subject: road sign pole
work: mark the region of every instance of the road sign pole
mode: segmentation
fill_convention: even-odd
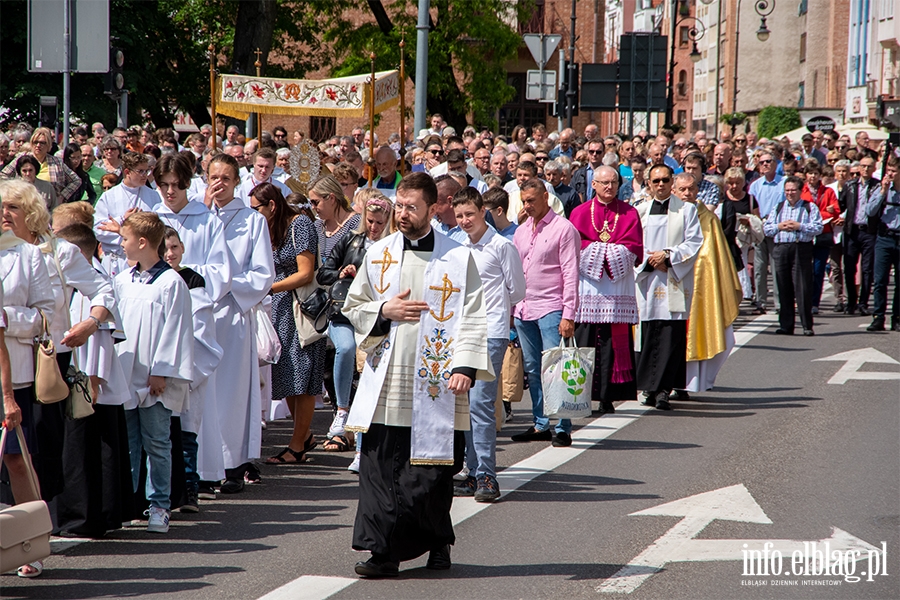
[[[561,105],[560,99],[565,95],[565,89],[562,84],[565,80],[565,58],[563,50],[560,48],[559,55],[559,80],[557,92],[558,97],[556,102],[557,110],[557,131],[562,132],[564,125],[563,111],[561,109],[560,111]]]
[[[71,21],[70,0],[63,0],[64,8],[64,38],[63,42],[64,46],[63,50],[64,58],[63,85],[63,136],[62,145],[64,149],[68,145],[69,139],[70,97],[71,41]]]

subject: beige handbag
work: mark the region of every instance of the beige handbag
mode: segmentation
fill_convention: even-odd
[[[52,530],[52,523],[48,506],[42,499],[19,504],[0,511],[0,572],[7,572],[50,556],[50,534]],[[32,490],[35,496],[40,497],[39,487],[22,431],[21,426],[17,426],[16,432],[23,457],[26,463]],[[0,438],[0,462],[5,449],[8,430],[4,426]]]
[[[69,396],[69,387],[60,372],[57,360],[55,346],[49,332],[49,324],[43,312],[39,311],[42,321],[42,331],[35,341],[35,378],[34,382],[35,394],[37,401],[43,404],[50,404],[62,401]]]
[[[66,414],[68,418],[75,420],[90,416],[94,413],[93,403],[91,391],[91,382],[89,376],[83,372],[79,370],[77,362],[77,352],[72,351],[72,358],[73,364],[69,367],[66,379],[70,390],[66,403]]]

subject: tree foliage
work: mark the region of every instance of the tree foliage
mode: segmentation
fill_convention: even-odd
[[[408,74],[414,76],[415,50],[416,0],[392,0],[384,2],[391,22],[386,32],[373,22],[357,26],[350,20],[351,10],[371,22],[373,2],[358,0],[110,0],[110,34],[125,55],[124,76],[129,95],[129,122],[143,122],[147,116],[156,127],[172,126],[176,110],[185,110],[197,124],[209,123],[208,46],[214,44],[219,72],[255,74],[256,48],[261,50],[264,75],[298,78],[329,64],[335,76],[370,72],[369,52],[375,51],[378,71],[399,66],[399,41],[405,32]],[[459,124],[471,114],[477,124],[492,124],[496,110],[515,94],[506,81],[505,62],[514,58],[522,40],[508,20],[529,18],[534,0],[510,3],[505,0],[432,0],[429,58],[428,108]],[[62,74],[36,74],[27,72],[27,0],[0,1],[0,21],[21,26],[2,27],[0,62],[0,105],[7,110],[0,121],[37,121],[39,95],[62,97]],[[115,123],[116,104],[103,93],[103,74],[74,73],[71,79],[71,113],[75,121]],[[279,58],[266,60],[271,52]]]
[[[761,110],[758,116],[757,128],[757,132],[760,137],[772,138],[797,128],[802,124],[799,112],[796,108],[788,107],[768,106]]]

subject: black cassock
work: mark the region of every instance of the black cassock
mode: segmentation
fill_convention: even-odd
[[[373,423],[362,437],[358,509],[355,520],[352,547],[356,550],[368,551],[394,562],[412,560],[430,551],[455,542],[450,512],[453,498],[453,476],[462,469],[465,445],[463,431],[454,431],[454,465],[410,465],[411,428],[385,425]]]
[[[677,389],[684,389],[686,384],[686,365],[687,321],[681,320],[653,320],[641,322],[642,351],[637,354],[636,372],[637,388],[648,392],[670,391]]]

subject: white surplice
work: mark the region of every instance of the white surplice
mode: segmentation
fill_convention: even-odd
[[[202,203],[190,201],[176,214],[163,202],[155,207],[156,212],[165,224],[176,230],[185,248],[180,266],[191,268],[203,277],[212,302],[220,301],[230,289],[232,277],[232,259],[225,240],[223,222]]]
[[[275,279],[275,268],[268,227],[265,218],[257,212],[245,206],[238,197],[223,207],[214,206],[214,211],[223,223],[226,243],[232,255],[232,283],[230,291],[215,305],[216,339],[225,352],[214,375],[218,416],[218,425],[225,468],[235,468],[260,455],[261,437],[261,401],[257,350],[255,338],[255,321],[250,310],[267,295]],[[206,438],[204,445],[214,443]],[[201,461],[204,455],[201,449]]]
[[[120,273],[113,282],[126,339],[115,346],[130,390],[129,398],[125,403],[125,410],[150,406],[159,402],[175,413],[181,412],[188,404],[188,386],[193,377],[193,330],[191,320],[191,297],[187,287],[179,274],[171,268],[165,268],[151,284],[143,282],[148,276],[147,272],[139,274],[134,270]],[[160,396],[154,396],[149,393],[149,376],[166,377],[166,389]]]
[[[137,188],[127,187],[123,184],[119,184],[102,194],[95,205],[94,220],[94,231],[104,253],[124,257],[121,247],[121,238],[119,234],[106,231],[99,228],[100,224],[111,219],[121,223],[126,211],[133,208],[137,208],[143,211],[152,211],[160,201],[160,195],[150,187],[144,186]],[[117,273],[128,269],[123,268]]]

